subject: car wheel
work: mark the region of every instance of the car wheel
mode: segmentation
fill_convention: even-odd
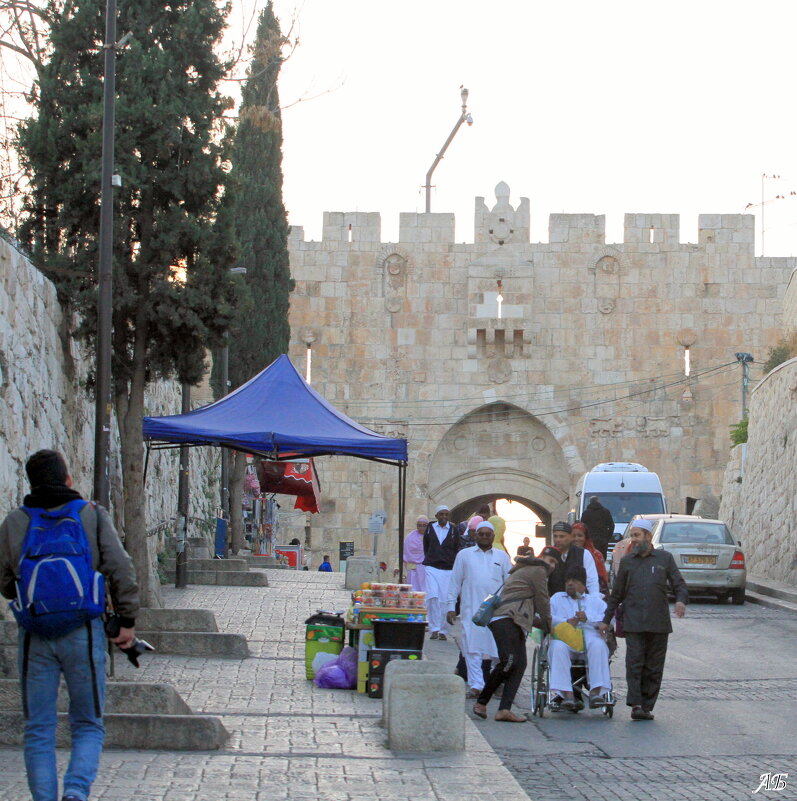
[[[743,605],[745,602],[745,589],[743,588],[732,590],[731,595],[732,603],[735,605]]]

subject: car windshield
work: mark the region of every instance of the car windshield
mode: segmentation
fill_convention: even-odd
[[[652,493],[602,493],[598,495],[600,503],[610,511],[615,524],[627,524],[634,515],[659,514],[664,512],[663,499],[660,494]]]
[[[677,522],[664,522],[660,538],[660,543],[717,544],[734,544],[731,534],[727,527],[721,523],[683,521]]]

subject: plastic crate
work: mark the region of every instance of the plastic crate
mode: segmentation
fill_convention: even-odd
[[[419,651],[423,649],[426,624],[422,622],[388,621],[373,620],[375,647],[381,649],[401,649]]]

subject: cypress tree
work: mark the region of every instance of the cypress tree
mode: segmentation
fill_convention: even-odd
[[[158,589],[152,578],[143,507],[143,445],[141,433],[145,386],[153,379],[174,377],[194,384],[203,376],[205,348],[219,344],[231,317],[233,289],[227,270],[234,253],[229,217],[220,206],[225,181],[222,114],[230,105],[217,89],[226,67],[213,52],[224,28],[224,11],[212,0],[127,0],[119,5],[119,31],[131,31],[134,38],[117,59],[116,166],[124,186],[116,190],[114,217],[113,397],[121,434],[126,544],[137,566],[144,604],[156,604]],[[81,313],[81,334],[91,341],[96,327],[96,284],[98,249],[103,77],[104,0],[77,0],[53,21],[50,37],[51,57],[42,67],[32,93],[34,116],[20,127],[19,148],[30,186],[21,236],[45,269],[51,270],[62,298]]]
[[[247,79],[243,85],[239,119],[232,148],[231,193],[236,243],[238,254],[235,266],[247,270],[241,279],[234,319],[229,335],[229,375],[231,386],[236,387],[247,381],[288,349],[290,332],[288,319],[289,297],[293,284],[290,274],[287,242],[288,226],[282,195],[282,124],[277,83],[283,59],[282,50],[285,42],[270,1],[260,16]],[[240,503],[245,465],[244,454],[235,454],[230,473],[231,523],[232,545],[234,554],[243,544]],[[219,387],[218,368],[214,365],[215,385]]]

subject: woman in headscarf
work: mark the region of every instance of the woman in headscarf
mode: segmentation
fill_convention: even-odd
[[[601,593],[605,596],[608,591],[608,577],[604,558],[589,536],[587,526],[581,522],[577,522],[572,525],[573,545],[583,548],[591,553],[594,559],[596,569]]]
[[[404,541],[403,557],[406,581],[412,586],[413,591],[425,592],[425,569],[423,564],[424,558],[423,533],[426,531],[429,521],[426,516],[420,515],[416,522],[416,529],[406,535]]]

